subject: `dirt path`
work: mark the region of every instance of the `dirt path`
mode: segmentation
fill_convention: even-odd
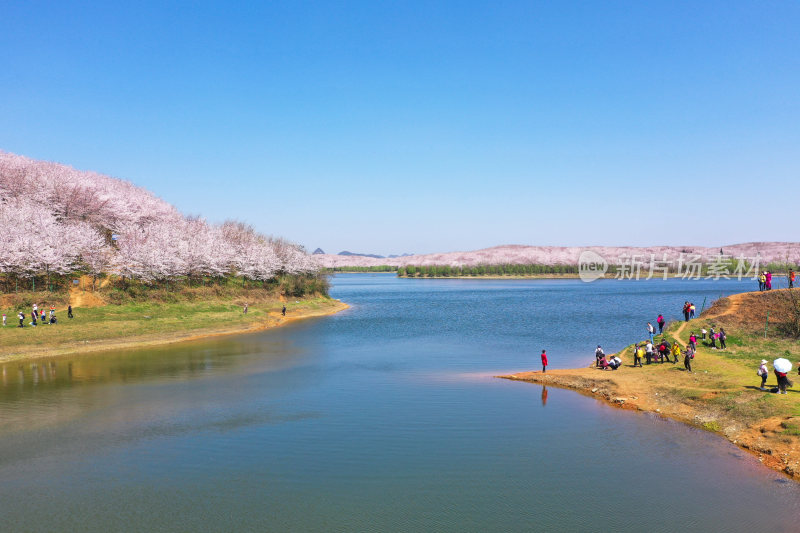
[[[78,285],[71,285],[69,293],[70,297],[69,299],[70,305],[74,308],[78,308],[95,307],[105,305],[105,302],[95,292],[86,290],[83,288],[92,286],[92,278],[89,276],[82,276]],[[108,281],[104,280],[101,284],[101,288]]]
[[[688,323],[689,322],[683,321],[675,333],[675,340],[685,348],[686,344],[680,337]]]

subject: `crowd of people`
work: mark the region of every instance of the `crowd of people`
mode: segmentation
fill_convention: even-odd
[[[666,322],[662,314],[659,314],[655,321],[658,327],[658,334],[661,340],[656,339],[656,327],[649,321],[646,327],[648,337],[647,341],[634,343],[633,352],[633,367],[641,368],[645,365],[671,363],[676,364],[682,359],[686,371],[692,373],[692,363],[697,352],[699,339],[705,347],[716,350],[725,350],[727,346],[727,334],[723,326],[716,332],[716,325],[711,325],[707,331],[704,327],[700,329],[700,339],[694,330],[690,332],[686,347],[682,348],[678,341],[670,342],[664,332]],[[769,375],[768,360],[762,360],[757,372],[762,381],[758,389],[786,395],[786,389],[792,386],[792,382],[787,378],[792,366],[785,359],[776,359],[773,363],[773,371],[777,379],[777,387],[766,389],[766,382]],[[617,355],[610,356],[606,355],[601,345],[597,345],[595,352],[595,367],[602,370],[617,370],[623,363]],[[695,307],[693,303],[685,301],[682,311],[686,321],[695,317]],[[768,271],[761,275],[764,279],[764,290],[771,290],[771,278]],[[790,272],[790,287],[793,286],[794,272]],[[800,375],[800,363],[798,363],[798,375]]]
[[[35,302],[32,306],[30,315],[31,319],[29,325],[33,327],[40,325],[54,325],[58,323],[58,319],[56,315],[55,306],[50,304],[49,315],[44,304],[41,308]],[[26,314],[21,310],[16,314],[19,322],[18,327],[21,328],[25,327]],[[72,307],[70,304],[67,309],[67,315],[71,320],[74,316]],[[4,312],[2,315],[2,325],[7,326],[7,316]]]
[[[651,322],[647,322],[646,330],[648,335],[648,340],[635,343],[633,350],[633,367],[643,367],[644,365],[670,363],[677,364],[681,359],[687,372],[692,372],[692,362],[697,352],[697,335],[691,331],[687,347],[683,349],[678,342],[670,342],[664,332],[666,321],[663,314],[659,314],[655,320],[658,330]],[[720,349],[725,349],[726,332],[721,327],[718,334],[712,326],[710,334],[705,329],[701,330],[703,343],[713,349],[717,349],[717,341]],[[621,366],[621,360],[616,356],[608,358],[599,344],[595,351],[596,367],[605,370],[615,370]],[[682,311],[686,321],[695,318],[696,308],[692,302],[686,301],[683,306]],[[656,339],[657,334],[661,336],[660,340]]]

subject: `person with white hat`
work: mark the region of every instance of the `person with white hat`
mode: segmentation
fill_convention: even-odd
[[[766,390],[765,386],[768,375],[767,360],[762,359],[761,364],[758,370],[758,374],[761,378],[760,390]]]

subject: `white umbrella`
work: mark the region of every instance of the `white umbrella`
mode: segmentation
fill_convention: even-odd
[[[774,360],[773,365],[774,369],[779,372],[786,373],[790,372],[792,368],[792,365],[790,361],[784,358],[779,358]]]

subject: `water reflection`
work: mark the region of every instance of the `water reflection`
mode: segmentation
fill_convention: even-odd
[[[263,336],[251,338],[231,338],[221,341],[212,341],[201,344],[192,343],[141,350],[118,351],[44,359],[22,363],[5,363],[0,366],[0,402],[5,403],[21,400],[34,389],[45,389],[50,390],[82,384],[132,383],[146,381],[194,379],[220,371],[230,372],[244,366],[252,371],[252,356],[259,356],[259,370],[278,369],[297,364],[303,360],[303,354],[279,337],[264,342]]]
[[[548,394],[547,387],[543,385],[541,395],[541,400],[542,406],[546,406],[548,397]]]

